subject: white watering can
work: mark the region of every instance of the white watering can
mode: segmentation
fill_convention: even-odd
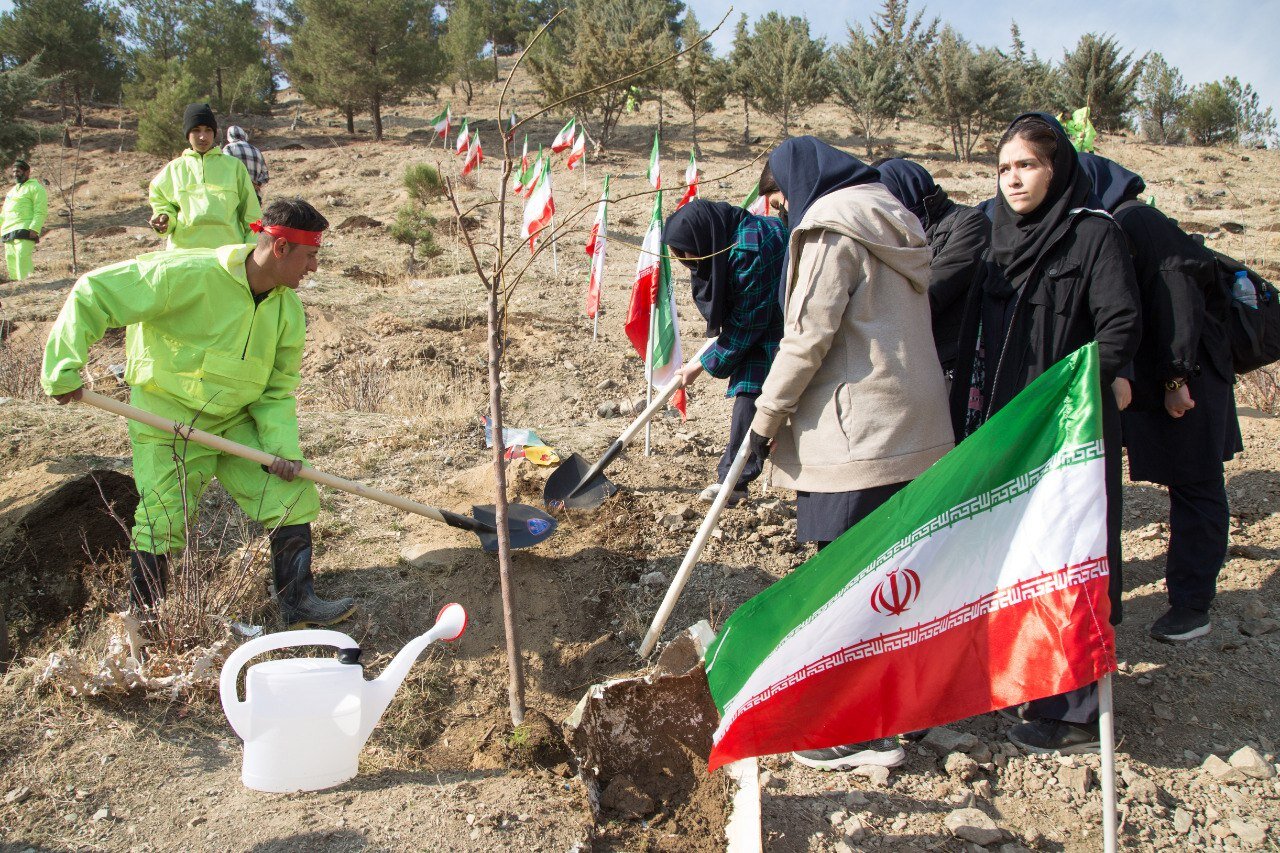
[[[442,608],[432,629],[404,646],[378,678],[365,681],[358,644],[344,633],[328,630],[283,631],[251,640],[233,651],[223,666],[220,679],[221,702],[231,726],[244,742],[242,781],[247,788],[270,792],[317,791],[346,782],[357,774],[359,753],[420,653],[435,640],[456,640],[466,629],[467,617],[462,605],[452,603]],[[339,649],[338,658],[297,658],[267,661],[248,668],[244,701],[238,700],[237,683],[240,670],[251,658],[268,651],[298,646],[332,646]]]

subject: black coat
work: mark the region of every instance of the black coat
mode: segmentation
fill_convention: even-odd
[[[939,359],[945,371],[954,367],[968,293],[982,262],[982,255],[990,244],[991,222],[983,213],[975,208],[946,200],[946,206],[935,218],[931,209],[926,235],[932,255],[929,293],[934,337]]]
[[[1091,211],[1073,212],[1070,227],[1040,253],[1023,287],[1008,299],[1003,311],[988,291],[1000,292],[1005,282],[1002,270],[987,255],[966,305],[951,396],[951,411],[958,441],[962,440],[981,317],[1002,316],[1005,321],[1006,334],[993,336],[1001,342],[999,351],[988,355],[985,409],[989,417],[1056,362],[1092,341],[1097,341],[1102,385],[1103,438],[1106,450],[1107,530],[1112,624],[1118,624],[1122,618],[1121,501],[1121,417],[1110,386],[1119,371],[1130,363],[1137,349],[1141,333],[1139,296],[1133,267],[1123,233],[1109,216]]]
[[[1222,463],[1243,449],[1232,387],[1234,377],[1227,334],[1231,296],[1219,279],[1213,257],[1159,210],[1140,203],[1121,205],[1114,215],[1129,240],[1142,299],[1143,337],[1133,364],[1134,403],[1122,415],[1125,444],[1129,447],[1130,479],[1176,485],[1222,478]],[[1176,420],[1164,410],[1164,381],[1186,377],[1195,407]]]

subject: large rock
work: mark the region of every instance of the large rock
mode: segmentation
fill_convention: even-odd
[[[943,726],[930,729],[923,739],[922,743],[941,755],[946,755],[952,752],[968,752],[975,748],[980,741],[973,735]]]
[[[1231,819],[1228,824],[1231,831],[1247,849],[1262,846],[1266,841],[1266,829],[1257,823],[1240,819]]]
[[[987,846],[998,843],[1004,839],[1005,834],[988,815],[976,808],[964,808],[951,811],[944,820],[945,827],[957,838],[983,846]]]
[[[1244,781],[1245,775],[1239,770],[1216,755],[1210,754],[1201,765],[1201,769],[1217,781],[1227,783],[1238,783]]]
[[[1266,761],[1264,757],[1256,751],[1253,747],[1245,746],[1235,752],[1229,759],[1230,765],[1245,775],[1257,779],[1270,779],[1276,776],[1276,771],[1273,765]]]

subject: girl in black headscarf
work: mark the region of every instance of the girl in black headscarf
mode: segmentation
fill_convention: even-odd
[[[1141,177],[1106,158],[1081,152],[1080,164],[1093,180],[1098,196],[1128,237],[1142,299],[1144,336],[1133,364],[1134,402],[1122,418],[1131,481],[1152,481],[1169,487],[1170,533],[1165,572],[1170,609],[1150,627],[1150,635],[1164,642],[1184,642],[1208,633],[1217,577],[1227,553],[1230,509],[1225,488],[1223,462],[1243,450],[1233,393],[1234,374],[1226,331],[1231,299],[1217,277],[1216,265],[1210,254],[1160,211],[1137,200],[1146,187]]]
[[[1070,141],[1056,119],[1044,114],[1023,114],[1010,125],[998,147],[999,176],[991,245],[966,309],[951,399],[953,423],[958,440],[963,439],[1057,361],[1092,341],[1097,341],[1103,386],[1102,400],[1104,441],[1106,448],[1107,524],[1112,622],[1120,620],[1120,495],[1121,451],[1119,410],[1129,403],[1130,385],[1116,375],[1131,362],[1140,340],[1139,301],[1134,272],[1123,234],[1108,215],[1088,208],[1097,203],[1089,177],[1082,172]],[[1096,684],[1069,693],[1032,702],[1023,711],[1024,722],[1009,733],[1014,742],[1034,752],[1095,750],[1098,743]]]
[[[718,466],[718,482],[705,488],[699,497],[706,502],[715,500],[755,414],[755,404],[782,335],[782,312],[774,296],[786,247],[786,229],[776,217],[758,217],[737,206],[695,198],[667,219],[663,236],[672,256],[690,270],[695,304],[707,323],[707,336],[717,336],[716,343],[696,363],[680,371],[687,387],[704,369],[712,376],[729,379],[727,396],[735,398],[729,440]],[[762,471],[762,460],[754,453],[748,460],[729,500],[732,504],[745,497],[749,485]]]
[[[952,201],[924,167],[910,160],[893,158],[876,163],[881,183],[919,219],[925,231],[931,254],[929,295],[934,338],[942,368],[951,380],[957,351],[957,343],[967,295],[990,239],[991,222],[980,210]]]

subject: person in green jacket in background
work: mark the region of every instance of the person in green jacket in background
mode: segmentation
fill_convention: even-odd
[[[305,336],[304,310],[295,288],[315,269],[321,236],[329,222],[302,199],[281,199],[267,207],[255,245],[156,252],[95,270],[78,279],[52,328],[45,351],[42,376],[43,389],[61,404],[81,398],[81,375],[90,347],[110,328],[126,326],[127,380],[134,406],[275,455],[273,463],[266,467],[198,445],[178,442],[173,433],[130,421],[135,481],[141,498],[132,528],[131,595],[136,607],[151,608],[166,593],[167,555],[183,547],[188,519],[183,507],[197,508],[201,493],[215,475],[244,511],[269,530],[276,595],[283,621],[290,627],[333,624],[349,616],[356,604],[349,598],[329,602],[314,595],[311,524],[319,512],[319,499],[314,483],[296,477],[302,466],[296,400]]]
[[[190,104],[184,112],[184,134],[192,146],[166,165],[150,183],[150,204],[153,214],[149,222],[155,232],[168,236],[167,249],[216,248],[224,245],[245,243],[254,239],[248,227],[261,216],[260,205],[250,177],[243,163],[237,158],[227,155],[216,145],[217,131],[216,117],[208,104]]]
[[[8,277],[14,281],[21,281],[29,277],[33,269],[34,246],[40,239],[40,233],[47,215],[47,193],[40,181],[30,178],[30,166],[25,160],[19,159],[14,162],[12,169],[14,187],[6,194],[0,219],[0,236],[5,248],[5,260]]]

